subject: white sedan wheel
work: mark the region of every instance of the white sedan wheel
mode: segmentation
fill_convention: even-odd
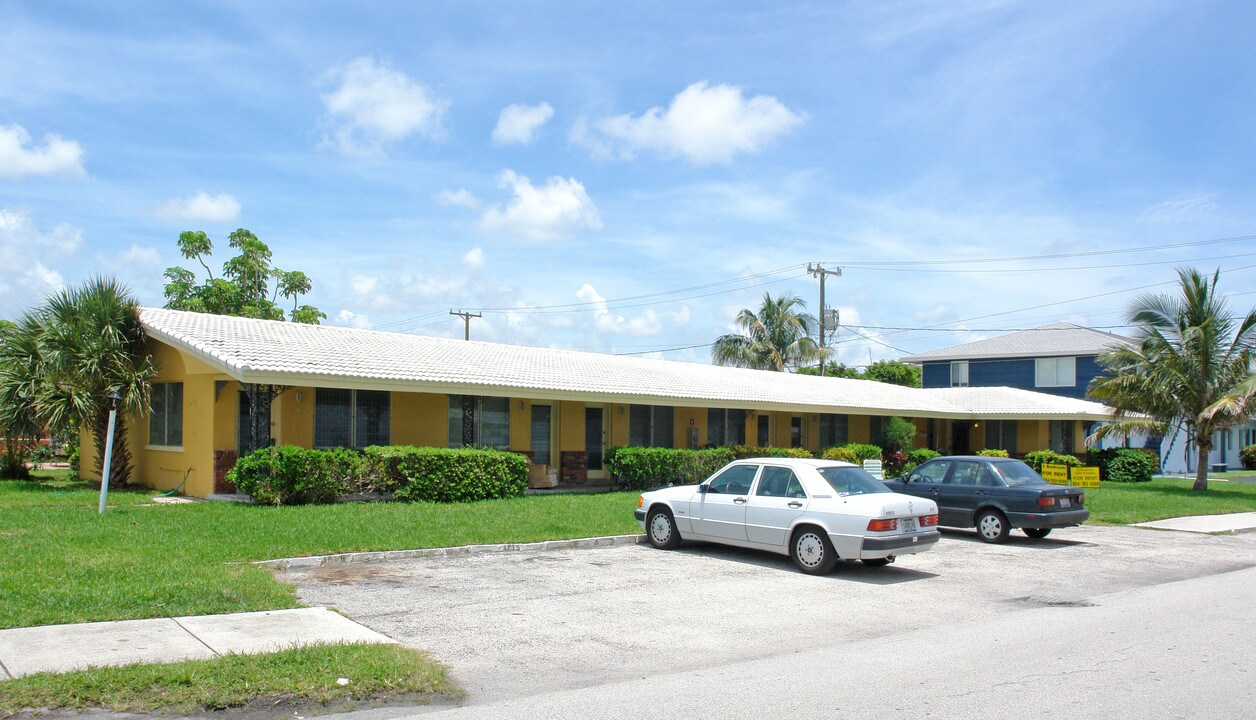
[[[791,555],[797,567],[805,573],[812,574],[823,574],[832,570],[837,560],[836,552],[828,538],[819,531],[813,528],[805,528],[795,535],[791,549]]]

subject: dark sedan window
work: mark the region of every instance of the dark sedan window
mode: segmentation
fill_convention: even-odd
[[[979,481],[984,469],[983,465],[977,462],[967,461],[956,461],[955,468],[947,484],[970,486],[980,485]]]
[[[821,467],[816,470],[839,495],[854,495],[891,492],[886,486],[860,467]]]
[[[1010,486],[1018,486],[1047,484],[1043,478],[1025,463],[1018,460],[1003,461],[991,463],[991,466],[1000,477]]]
[[[726,494],[744,495],[748,493],[758,469],[758,465],[738,465],[727,469],[716,477],[709,483],[708,492]]]
[[[938,484],[942,482],[950,466],[950,461],[940,461],[927,463],[923,465],[916,471],[912,473],[912,481]]]

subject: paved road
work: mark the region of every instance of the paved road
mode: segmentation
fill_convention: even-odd
[[[803,717],[856,707],[904,718],[976,713],[983,700],[1022,697],[1053,708],[1107,708],[1109,716],[1134,717],[1146,698],[1185,688],[1211,692],[1222,718],[1253,684],[1246,665],[1255,636],[1251,622],[1256,568],[1256,534],[1213,536],[1124,528],[1085,527],[1059,531],[1041,542],[1017,534],[1006,546],[980,544],[971,533],[949,531],[935,549],[882,569],[844,562],[832,576],[817,578],[797,574],[787,558],[702,544],[665,553],[644,546],[408,561],[290,571],[282,577],[297,584],[303,602],[335,606],[356,620],[408,644],[433,650],[469,692],[468,707],[436,712],[458,717],[590,717],[590,698],[608,698],[594,716],[665,717],[683,714],[648,708],[643,693],[664,692],[676,703],[705,687],[698,716],[760,717],[776,703],[803,703],[791,711]],[[1215,687],[1186,671],[1200,662],[1240,685]],[[392,708],[369,712],[382,718],[405,714]],[[1035,717],[1036,704],[1007,717]]]

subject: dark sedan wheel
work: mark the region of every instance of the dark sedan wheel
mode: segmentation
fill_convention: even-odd
[[[1003,514],[997,510],[989,509],[981,511],[976,520],[976,525],[980,538],[984,541],[990,543],[1003,543],[1009,538],[1010,530],[1007,520]]]
[[[647,520],[647,537],[652,546],[661,549],[671,549],[677,547],[681,541],[681,537],[676,529],[674,520],[670,512],[664,509],[660,509],[651,512]]]
[[[1052,530],[1048,528],[1023,528],[1023,532],[1030,538],[1040,539],[1046,537]]]
[[[826,533],[816,527],[804,527],[796,531],[791,542],[791,557],[798,568],[804,573],[817,575],[826,574],[833,569],[838,559],[837,554]]]

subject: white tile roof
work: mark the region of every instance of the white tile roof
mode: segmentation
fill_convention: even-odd
[[[868,381],[818,377],[689,363],[326,326],[320,326],[146,308],[140,315],[148,335],[198,358],[229,377],[246,382],[418,392],[459,393],[550,399],[825,412],[955,418],[1012,417],[1102,419],[1109,415],[1103,405],[1027,391],[996,388],[922,390]]]
[[[1133,343],[1129,338],[1065,322],[1061,322],[1034,329],[1016,332],[993,338],[938,349],[902,358],[902,362],[917,363],[936,361],[1024,357],[1039,357],[1095,355],[1110,351],[1117,345]]]

